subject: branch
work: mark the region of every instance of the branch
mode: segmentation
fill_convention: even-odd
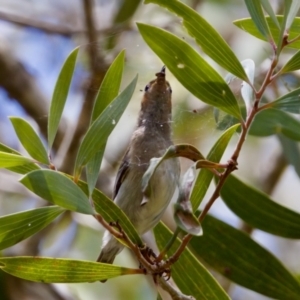
[[[42,30],[47,33],[50,34],[59,34],[65,36],[69,36],[75,33],[81,32],[80,31],[79,27],[78,29],[74,28],[74,26],[64,25],[59,25],[42,21],[37,20],[30,17],[25,17],[21,15],[16,15],[2,11],[0,11],[0,19],[14,24],[23,27],[33,27]]]
[[[67,173],[72,173],[74,164],[81,139],[86,132],[89,126],[90,122],[90,118],[95,98],[100,85],[108,68],[108,66],[99,52],[99,48],[97,46],[97,37],[94,17],[93,12],[93,0],[83,0],[84,16],[86,25],[88,41],[88,48],[89,60],[91,72],[91,77],[88,84],[84,101],[83,100],[83,105],[76,128],[66,156],[65,156],[63,165],[61,169]]]
[[[82,35],[87,33],[86,29],[79,26],[73,25],[72,26],[63,24],[55,24],[34,19],[30,17],[25,17],[20,15],[8,13],[0,10],[0,19],[14,24],[21,27],[31,27],[36,28],[45,32],[48,34],[57,34],[68,37],[75,35]],[[102,35],[114,35],[119,32],[123,32],[127,30],[132,30],[132,28],[129,24],[123,25],[125,24],[114,24],[112,27],[104,29],[96,29],[97,34]]]

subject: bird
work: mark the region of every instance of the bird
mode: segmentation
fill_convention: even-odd
[[[178,158],[174,158],[166,160],[160,165],[154,174],[150,182],[150,195],[146,197],[142,191],[142,178],[148,167],[151,159],[155,157],[161,157],[169,147],[173,144],[172,140],[171,119],[172,104],[171,103],[172,90],[168,81],[166,81],[166,71],[165,66],[156,74],[156,78],[148,83],[145,87],[137,124],[136,128],[133,133],[127,150],[123,158],[116,177],[113,195],[114,202],[122,209],[135,227],[140,236],[152,229],[160,220],[164,212],[168,206],[178,185],[180,174],[180,166]],[[101,252],[96,262],[112,264],[117,254],[121,252],[124,247],[119,241],[106,230],[103,237]]]

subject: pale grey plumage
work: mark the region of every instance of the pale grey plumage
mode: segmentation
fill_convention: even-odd
[[[118,172],[116,180],[114,196],[114,201],[126,214],[141,235],[153,228],[159,222],[173,195],[180,175],[179,161],[175,159],[166,160],[156,171],[150,183],[151,191],[149,199],[145,199],[141,189],[142,178],[149,165],[150,159],[154,157],[161,157],[168,147],[172,145],[170,124],[171,120],[171,89],[169,84],[165,79],[165,71],[163,67],[162,71],[156,74],[157,78],[151,82],[146,86],[138,121],[138,125],[132,136],[131,141]],[[98,262],[112,263],[115,257],[124,247],[106,230],[103,239],[102,247]]]

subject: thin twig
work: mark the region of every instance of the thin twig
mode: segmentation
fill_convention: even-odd
[[[94,214],[94,216],[98,222],[116,238],[123,241],[134,253],[137,258],[149,274],[153,274],[156,270],[155,268],[154,270],[154,265],[151,264],[146,260],[141,252],[141,250],[137,245],[133,243],[126,233],[122,230],[121,226],[117,224],[116,226],[111,225],[107,222],[104,219],[100,214]],[[115,227],[118,227],[119,230],[116,230]]]
[[[114,229],[114,227],[112,226],[104,220],[104,218],[99,214],[94,214],[95,219],[107,230],[115,237],[118,239],[123,239],[124,235],[124,233],[122,233]]]

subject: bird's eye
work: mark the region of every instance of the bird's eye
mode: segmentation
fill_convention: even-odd
[[[169,89],[169,91],[172,95],[172,90],[170,86]]]
[[[150,88],[150,84],[147,84],[145,87],[144,91],[147,92],[149,89]]]

